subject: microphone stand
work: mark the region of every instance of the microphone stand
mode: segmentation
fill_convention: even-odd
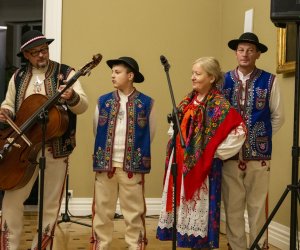
[[[41,123],[42,131],[42,141],[41,152],[41,156],[39,160],[39,169],[40,167],[39,174],[40,181],[39,186],[40,184],[39,193],[39,207],[38,226],[39,230],[38,231],[38,250],[42,250],[42,239],[43,233],[42,231],[43,227],[42,222],[43,224],[43,211],[44,191],[44,179],[46,163],[45,151],[46,141],[46,131],[48,119],[48,110],[43,109],[39,115],[37,119]]]
[[[66,192],[65,197],[65,212],[60,215],[62,216],[61,220],[59,220],[57,224],[59,224],[63,222],[70,222],[85,226],[90,227],[92,226],[81,222],[75,221],[71,219],[68,213],[68,209],[69,197],[68,189],[69,185],[69,173],[67,173],[66,181],[66,185],[65,192]]]
[[[181,129],[180,130],[180,125],[178,115],[178,111],[176,105],[172,87],[170,78],[169,74],[169,70],[170,66],[167,60],[164,56],[161,56],[160,58],[165,70],[169,89],[170,95],[171,97],[173,110],[172,115],[170,113],[168,116],[168,122],[173,122],[173,128],[174,132],[173,137],[173,158],[174,160],[171,167],[171,173],[173,177],[173,219],[172,240],[172,250],[176,250],[177,228],[177,172],[176,151],[176,139],[178,132],[179,134],[181,147],[184,149],[185,145]]]

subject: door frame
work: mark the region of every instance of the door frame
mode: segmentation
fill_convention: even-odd
[[[43,32],[46,37],[55,39],[55,40],[51,45],[51,60],[58,61],[56,62],[61,62],[61,42],[62,20],[62,0],[43,0]],[[0,191],[0,216],[1,214],[1,208],[3,195],[2,191]]]
[[[58,61],[56,62],[61,62],[61,46],[62,24],[62,0],[43,0],[43,31],[46,37],[55,39],[55,40],[51,45],[51,60]]]

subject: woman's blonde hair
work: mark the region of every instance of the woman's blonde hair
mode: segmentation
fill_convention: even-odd
[[[193,65],[198,64],[200,64],[204,71],[215,78],[214,84],[219,84],[223,83],[224,77],[224,75],[222,71],[219,63],[217,59],[213,57],[200,57],[202,58],[198,58],[193,64]]]

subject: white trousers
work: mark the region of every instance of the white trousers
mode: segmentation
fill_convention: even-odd
[[[249,226],[250,231],[249,236],[250,240],[249,244],[251,245],[264,225],[268,216],[267,211],[267,204],[269,180],[270,168],[270,161],[249,161],[239,168],[239,161],[228,160],[224,162],[222,173],[222,193],[226,216],[226,231],[228,242],[233,250],[247,250],[247,242],[245,230],[245,223],[244,214],[245,208],[247,209]],[[265,244],[267,244],[267,230],[258,242],[261,247]]]
[[[62,158],[54,159],[49,147],[45,151],[46,163],[44,179],[43,219],[42,226],[42,249],[52,249],[53,239],[54,232],[60,207],[62,198],[67,170],[67,158]],[[23,187],[19,189],[5,191],[2,206],[1,231],[0,250],[20,250],[20,241],[23,229],[23,220],[24,206],[23,204],[28,197],[34,184],[36,179],[39,175],[39,166],[38,164],[33,175],[29,182]],[[38,241],[38,232],[33,240],[31,249],[37,249]],[[39,159],[42,152],[40,152],[37,159]]]
[[[93,245],[92,249],[97,250],[106,250],[110,249],[113,236],[113,231],[114,227],[113,223],[118,197],[120,204],[121,210],[124,217],[126,227],[125,232],[125,239],[129,250],[142,250],[147,241],[146,238],[145,217],[146,211],[146,207],[144,195],[144,174],[134,174],[129,178],[127,173],[122,170],[122,168],[115,168],[115,172],[112,176],[108,176],[108,173],[96,173],[95,178],[95,184],[93,208]]]

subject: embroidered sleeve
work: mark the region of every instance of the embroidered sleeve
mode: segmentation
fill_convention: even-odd
[[[80,99],[80,97],[74,90],[72,97],[68,100],[66,101],[68,106],[75,106],[79,103]]]

